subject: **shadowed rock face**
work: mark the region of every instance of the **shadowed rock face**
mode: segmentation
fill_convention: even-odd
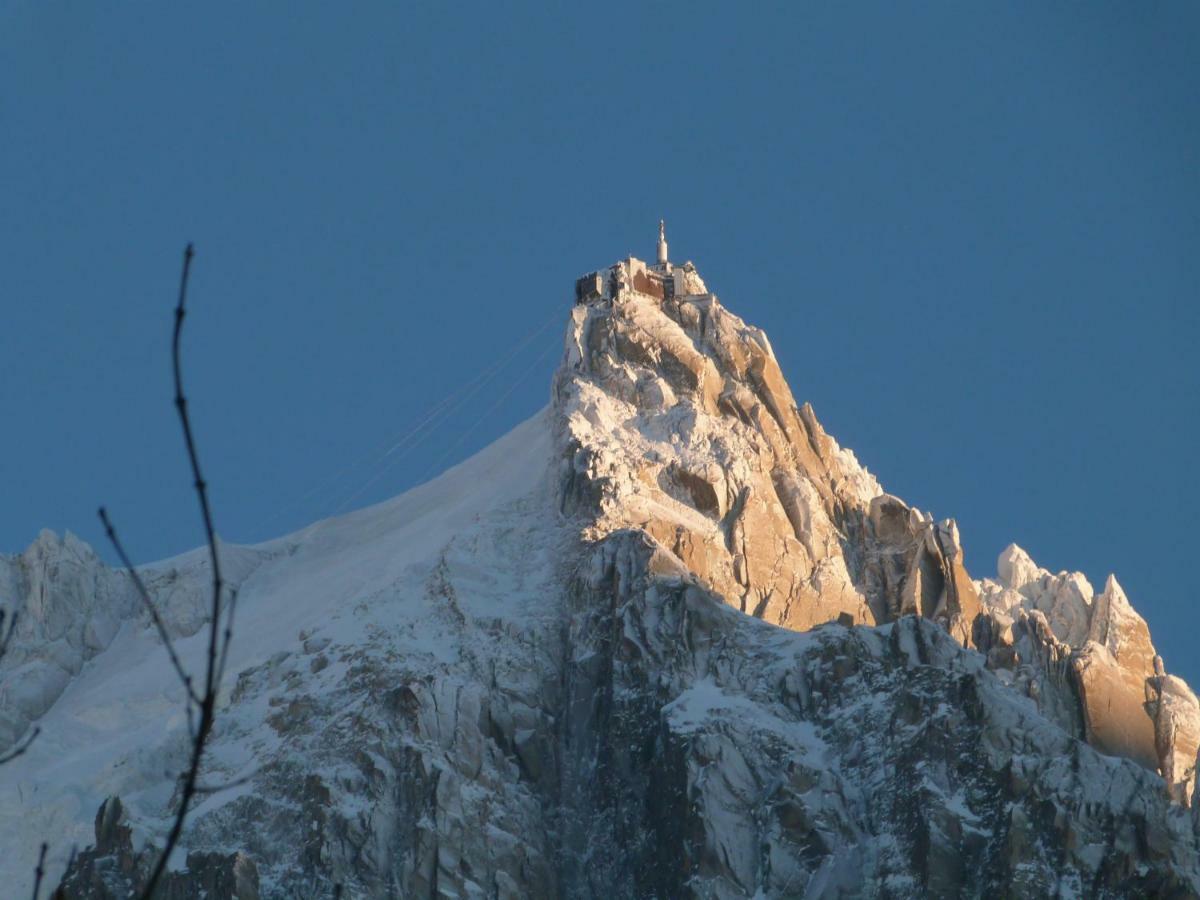
[[[146,883],[158,854],[152,844],[135,853],[131,830],[125,822],[124,810],[119,798],[107,799],[97,812],[95,824],[95,844],[78,854],[55,896],[96,900],[116,900],[129,897]],[[156,889],[155,897],[164,900],[207,900],[211,898],[228,898],[232,900],[259,900],[259,877],[253,861],[241,852],[229,854],[194,852],[187,854],[185,869],[180,872],[166,872]]]
[[[702,897],[797,896],[1196,896],[1198,842],[1188,814],[1168,803],[1155,776],[1130,762],[1106,757],[1064,732],[936,626],[912,615],[878,630],[825,625],[805,634],[786,634],[737,614],[693,579],[642,533],[613,533],[594,551],[598,564],[573,592],[579,611],[570,640],[583,664],[568,667],[574,741],[574,802],[593,811],[568,835],[567,858],[588,861],[571,874],[582,895]]]
[[[164,896],[222,898],[329,896],[337,884],[351,897],[634,898],[1200,896],[1200,845],[1191,797],[1200,709],[1187,685],[1157,669],[1148,631],[1113,579],[1097,597],[1082,576],[1046,573],[1015,546],[1001,555],[998,580],[971,581],[957,528],[892,497],[794,401],[765,335],[724,309],[689,268],[680,295],[666,300],[629,290],[575,306],[546,424],[547,471],[537,490],[478,512],[439,547],[380,587],[352,594],[327,616],[345,621],[328,638],[304,629],[290,646],[233,674],[204,777],[219,782],[230,760],[253,759],[256,769],[246,786],[205,799],[185,832],[186,868],[171,874]],[[62,882],[64,898],[124,897],[144,882],[166,814],[167,786],[134,802],[106,799],[96,818],[94,846],[78,856]],[[268,585],[306,552],[303,538],[283,550],[236,551],[243,581],[262,565]],[[194,561],[154,576],[170,597],[202,596],[206,575]],[[366,578],[335,555],[304,577]],[[71,584],[115,578],[93,560]],[[339,546],[344,555],[376,531],[373,525]],[[248,584],[243,616],[253,616],[255,583]]]

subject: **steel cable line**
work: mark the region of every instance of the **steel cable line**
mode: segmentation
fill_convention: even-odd
[[[384,463],[383,467],[342,501],[335,510],[334,514],[340,513],[380,479],[394,466],[431,436],[441,425],[499,375],[506,366],[560,315],[556,312],[550,319],[529,335],[500,361],[454,394],[462,394],[451,403],[439,410],[437,414],[428,416],[421,425],[414,428],[377,460],[374,464]],[[390,461],[386,459],[402,447],[402,451]],[[543,351],[539,358],[544,357],[547,351]],[[526,377],[524,372],[520,378]]]
[[[557,310],[552,316],[526,335],[504,355],[479,372],[471,379],[434,404],[419,422],[385,444],[389,448],[380,452],[378,448],[368,452],[311,488],[298,498],[285,504],[261,523],[260,528],[296,509],[315,496],[331,488],[357,469],[368,463],[373,468],[417,436],[428,426],[430,434],[464,402],[495,376],[538,336],[561,316]],[[338,512],[352,499],[364,490],[366,485],[338,507]],[[412,446],[419,445],[422,440],[418,440]]]
[[[483,421],[487,419],[516,388],[528,378],[554,347],[549,347],[540,354],[528,368],[509,385],[508,389],[497,398],[489,407],[438,459],[423,480],[428,480],[441,466],[445,461]]]

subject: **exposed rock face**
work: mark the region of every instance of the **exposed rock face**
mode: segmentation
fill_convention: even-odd
[[[555,397],[565,422],[564,507],[591,520],[585,536],[595,538],[625,527],[641,528],[674,553],[689,570],[742,611],[784,627],[803,630],[845,616],[858,623],[886,622],[911,611],[941,622],[966,644],[979,606],[975,588],[965,569],[957,529],[952,519],[939,523],[882,492],[876,480],[821,428],[810,406],[797,407],[765,335],[722,307],[697,279],[697,293],[677,295],[665,301],[635,292],[622,292],[610,301],[576,306],[570,325],[566,358],[555,380]]]
[[[978,585],[986,613],[976,627],[979,633],[989,635],[989,664],[1012,671],[1017,685],[1037,700],[1046,714],[1105,753],[1130,759],[1164,776],[1170,796],[1187,803],[1192,795],[1197,752],[1200,747],[1200,705],[1186,683],[1162,672],[1145,621],[1135,612],[1115,577],[1110,576],[1099,595],[1081,573],[1050,573],[1038,567],[1022,549],[1011,544],[998,559],[998,581],[984,580]]]
[[[35,720],[47,712],[87,662],[110,646],[123,622],[135,619],[143,628],[150,622],[127,572],[109,570],[90,547],[68,532],[62,539],[44,530],[25,552],[16,556],[0,556],[0,605],[18,615],[16,631],[0,666],[0,753],[17,742]],[[209,564],[204,553],[193,552],[164,565],[146,567],[141,574],[154,597],[161,617],[172,635],[184,637],[194,634],[205,624],[209,600],[204,580]],[[226,551],[226,569],[231,586],[238,583],[260,562],[260,554],[231,546]]]
[[[132,614],[134,598],[123,575],[108,570],[88,546],[69,533],[61,539],[44,530],[22,555],[0,558],[0,598],[7,610],[18,612],[17,627],[3,663],[4,677],[0,684],[0,751],[12,745],[52,705],[87,660],[108,647],[122,620]]]
[[[1145,698],[1146,679],[1154,675],[1154,651],[1146,624],[1133,610],[1115,578],[1110,576],[1103,592],[1094,598],[1087,642],[1077,656],[1076,667],[1080,683],[1089,742],[1107,752],[1132,758],[1151,768],[1158,764],[1158,755],[1155,749],[1154,730],[1147,719],[1136,714]]]
[[[446,475],[397,499],[256,548],[223,548],[241,595],[236,640],[203,782],[246,781],[203,798],[188,821],[180,867],[164,882],[164,898],[328,897],[339,884],[348,897],[638,898],[1200,896],[1199,808],[1185,809],[1195,786],[1200,707],[1186,684],[1157,668],[1148,631],[1113,580],[1098,597],[1082,576],[1043,572],[1018,547],[1001,554],[998,580],[971,581],[957,528],[892,497],[794,401],[765,336],[724,309],[689,265],[667,282],[639,263],[582,279],[549,409]],[[165,656],[126,582],[85,551],[45,536],[38,566],[0,559],[0,600],[31,611],[22,655],[0,661],[0,707],[10,740],[36,719],[44,737],[0,774],[0,844],[11,849],[5,874],[20,883],[42,834],[85,845],[61,881],[65,898],[125,897],[143,883],[174,811],[171,778],[186,758],[186,722]],[[196,553],[146,570],[187,666],[202,661],[206,561]],[[29,662],[64,658],[62,684],[39,675],[44,703],[19,705],[8,685]]]
[[[663,301],[629,291],[611,302],[576,306],[572,319],[566,360],[555,381],[556,403],[565,416],[565,509],[589,520],[585,535],[593,539],[626,527],[643,528],[742,610],[785,627],[806,628],[848,612],[858,622],[874,622],[874,616],[847,566],[842,546],[848,509],[857,512],[857,531],[862,532],[862,510],[879,489],[873,478],[819,429],[812,415],[797,409],[764,335],[725,311],[711,294],[686,295]]]
[[[867,549],[866,582],[868,594],[877,598],[878,621],[891,621],[902,615],[915,614],[939,622],[964,645],[972,644],[974,623],[980,611],[977,591],[963,564],[963,552],[956,523],[951,518],[935,525],[933,518],[889,495],[879,495],[872,499],[869,514],[870,534],[875,540]]]
[[[826,625],[806,634],[784,634],[730,611],[643,534],[613,534],[596,552],[599,561],[578,592],[588,613],[575,619],[572,645],[585,664],[572,669],[573,710],[584,710],[583,740],[572,757],[587,781],[585,806],[597,812],[580,821],[568,845],[582,864],[571,882],[587,884],[586,895],[711,897],[944,896],[1195,896],[1198,840],[1185,812],[1169,806],[1154,775],[1129,762],[1106,757],[1065,733],[935,625],[911,615],[879,630]]]
[[[133,848],[131,829],[124,823],[124,810],[118,797],[105,800],[97,813],[95,823],[95,843],[78,855],[59,889],[58,896],[102,900],[121,900],[138,894],[145,886],[157,857],[157,849],[151,845],[136,853]],[[229,854],[193,852],[187,855],[185,867],[182,871],[165,873],[154,896],[168,900],[203,900],[220,897],[236,900],[260,900],[257,871],[252,860],[240,852]]]
[[[1197,765],[1197,754],[1200,749],[1200,706],[1195,695],[1181,678],[1160,674],[1148,679],[1146,689],[1146,710],[1153,721],[1155,747],[1159,770],[1167,784],[1173,801],[1186,805],[1193,803]]]

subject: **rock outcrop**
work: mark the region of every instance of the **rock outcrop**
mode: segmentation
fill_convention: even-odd
[[[1169,794],[1179,802],[1190,802],[1200,741],[1200,706],[1190,688],[1180,679],[1165,674],[1144,620],[1135,612],[1115,577],[1110,576],[1099,595],[1081,573],[1050,573],[1038,567],[1022,549],[1011,544],[998,558],[998,579],[979,582],[984,614],[977,626],[978,633],[987,635],[989,662],[995,668],[1009,670],[1018,685],[1041,706],[1048,715],[1104,753],[1131,759],[1163,776]]]
[[[580,280],[549,408],[471,460],[399,498],[255,548],[222,547],[240,594],[237,631],[203,782],[235,786],[205,794],[193,811],[163,897],[217,900],[309,896],[451,898],[1200,896],[1200,804],[1193,806],[1200,709],[1188,686],[1157,664],[1148,630],[1113,579],[1098,596],[1082,576],[1044,572],[1015,546],[1001,554],[998,579],[971,580],[958,528],[894,498],[794,400],[765,335],[725,309],[689,264],[667,275],[633,261]],[[0,661],[0,739],[14,740],[36,720],[43,737],[0,773],[0,833],[6,877],[19,884],[43,834],[85,846],[68,867],[65,852],[49,861],[64,898],[126,897],[143,883],[175,811],[172,776],[186,760],[187,724],[166,657],[127,582],[75,542],[43,537],[25,557],[0,560],[0,600],[22,611],[21,651]],[[202,661],[206,560],[196,553],[145,570],[186,666]]]
[[[0,606],[17,612],[17,624],[0,666],[0,753],[18,743],[38,718],[48,711],[89,660],[108,649],[124,621],[132,621],[145,628],[151,620],[127,572],[107,568],[90,546],[68,532],[62,539],[45,529],[23,554],[0,557]],[[205,625],[209,603],[205,581],[209,563],[206,555],[198,550],[161,565],[143,567],[142,578],[155,599],[160,616],[169,632],[178,638],[193,635]],[[235,586],[262,561],[259,552],[229,546],[224,556],[228,582]]]
[[[118,797],[107,798],[97,812],[95,822],[95,843],[76,856],[56,895],[84,900],[116,900],[139,895],[144,888],[159,852],[157,847],[150,845],[134,851],[131,828],[124,821],[124,810]],[[164,900],[207,900],[211,898],[228,898],[232,900],[260,900],[258,873],[252,860],[243,853],[192,852],[187,854],[184,868],[180,871],[167,871],[156,889],[155,896]]]
[[[577,305],[569,327],[566,358],[555,380],[555,399],[564,416],[564,508],[590,520],[585,535],[595,538],[625,527],[641,528],[674,553],[687,568],[742,611],[784,627],[801,630],[841,618],[860,624],[884,623],[913,611],[940,622],[966,644],[979,608],[975,587],[964,567],[962,546],[953,519],[939,523],[882,491],[877,481],[822,429],[810,405],[797,406],[765,335],[725,309],[696,277],[691,292],[663,300],[633,291],[619,293],[611,301]]]
[[[0,752],[12,746],[55,702],[87,660],[108,647],[123,619],[133,614],[135,598],[124,576],[105,567],[90,547],[68,532],[62,539],[44,530],[22,555],[0,558],[0,598],[7,610],[17,612],[17,624],[3,661],[3,678],[0,682]]]
[[[568,683],[583,736],[572,755],[591,815],[577,823],[568,849],[581,863],[571,883],[586,886],[580,895],[715,897],[1196,896],[1197,837],[1187,814],[1167,801],[1154,774],[1126,760],[1107,757],[1065,732],[986,668],[984,660],[920,616],[907,616],[876,630],[825,624],[805,634],[784,634],[733,612],[642,533],[614,534],[594,551],[598,561],[575,596],[584,598],[570,641],[584,664],[572,666]]]

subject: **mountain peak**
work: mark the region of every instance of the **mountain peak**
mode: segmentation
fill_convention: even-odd
[[[955,895],[1200,894],[1200,840],[1191,816],[1200,706],[1185,683],[1165,673],[1144,625],[1113,578],[1098,596],[1079,573],[1049,574],[1014,544],[1000,555],[997,580],[970,578],[960,528],[889,493],[792,393],[765,334],[724,307],[690,263],[672,265],[662,231],[655,265],[631,257],[578,279],[548,408],[466,462],[400,497],[253,548],[221,547],[240,610],[203,782],[239,784],[204,798],[184,832],[188,869],[170,873],[171,891],[223,900],[331,893],[334,883],[361,897],[795,896]],[[0,779],[0,868],[14,884],[45,835],[86,846],[61,881],[66,900],[136,891],[172,817],[172,772],[187,746],[187,723],[166,656],[126,577],[73,543],[43,536],[26,555],[0,558],[0,585],[23,615],[19,651],[0,659],[0,741],[38,724],[43,735]],[[189,554],[142,570],[185,667],[204,659],[204,554]],[[65,854],[47,860],[55,880],[68,863]]]
[[[563,453],[571,458],[563,507],[594,512],[589,534],[596,537],[626,526],[643,529],[705,583],[743,611],[790,629],[807,629],[828,621],[880,625],[910,611],[938,620],[968,645],[979,599],[963,564],[963,551],[954,520],[939,523],[884,492],[876,479],[823,429],[809,403],[798,404],[781,370],[767,335],[729,311],[704,285],[693,265],[651,267],[631,258],[580,279],[568,328],[566,354],[555,380],[555,405],[563,432]]]

